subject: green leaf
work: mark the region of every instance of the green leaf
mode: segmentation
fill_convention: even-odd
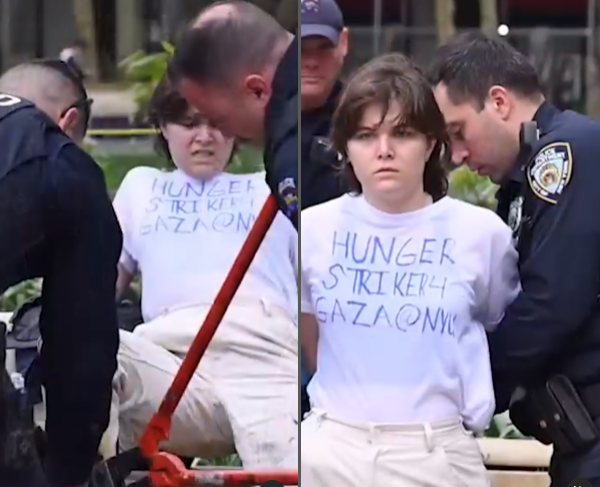
[[[498,187],[487,178],[482,177],[469,170],[467,167],[463,166],[453,171],[450,176],[450,181],[449,194],[454,197],[472,204],[492,209],[496,209],[496,203],[495,194]]]
[[[513,439],[527,439],[512,423],[507,412],[496,416],[495,416],[485,434],[486,437],[494,438]]]
[[[132,60],[131,62],[124,66],[126,76],[135,80],[154,82],[158,81],[165,73],[168,61],[168,54],[162,52],[143,56]]]
[[[123,71],[126,78],[133,83],[134,100],[138,110],[137,117],[143,116],[147,105],[154,89],[165,73],[169,62],[174,52],[174,46],[167,42],[162,42],[163,52],[148,54],[140,51],[133,54],[118,64]]]
[[[138,50],[125,58],[118,63],[119,70],[120,69],[126,69],[130,64],[144,56],[146,56],[144,52],[140,50]]]
[[[172,57],[173,56],[175,52],[175,48],[174,45],[168,42],[164,41],[162,44],[163,50]]]

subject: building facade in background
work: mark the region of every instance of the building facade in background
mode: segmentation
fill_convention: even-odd
[[[600,79],[597,75],[600,62],[597,26],[600,0],[495,0],[500,33],[514,46],[529,56],[537,67],[550,98],[559,106],[585,111],[588,94],[586,87],[600,85]],[[338,0],[343,10],[350,32],[351,49],[347,61],[347,72],[369,59],[375,54],[392,51],[402,52],[425,64],[438,41],[435,14],[437,2],[445,0],[381,0],[379,12],[373,0]],[[480,29],[480,0],[454,0],[454,24],[457,30]],[[382,21],[378,27],[378,17]]]
[[[89,57],[93,59],[90,68],[103,81],[113,80],[117,75],[118,62],[139,49],[150,50],[161,41],[174,38],[181,27],[211,0],[0,0],[0,66],[3,70],[24,60],[38,57],[57,56],[61,50],[76,39],[84,38],[90,47]],[[297,0],[253,0],[278,18],[293,30],[297,21]]]
[[[85,37],[91,48],[88,57],[92,73],[102,82],[118,79],[118,62],[139,49],[149,51],[159,47],[162,40],[175,38],[180,29],[210,0],[0,0],[0,65],[3,69],[29,58],[56,55],[76,38]],[[598,23],[588,21],[591,0],[496,0],[499,24],[505,25],[503,32],[509,41],[533,58],[554,100],[560,105],[578,108],[585,96],[586,60],[592,58],[597,65],[597,35],[588,28]],[[348,59],[348,71],[379,53],[391,51],[403,52],[425,62],[437,42],[435,8],[436,0],[338,0],[350,29],[351,49]],[[298,0],[253,0],[259,5],[274,15],[290,30],[294,30],[297,24]],[[444,0],[455,2],[454,24],[459,29],[479,28],[479,0]]]

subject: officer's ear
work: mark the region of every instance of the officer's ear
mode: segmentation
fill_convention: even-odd
[[[58,125],[65,134],[71,138],[75,139],[78,132],[78,126],[80,119],[80,114],[77,108],[73,107],[67,110],[58,121]]]
[[[269,102],[271,95],[271,87],[270,85],[263,76],[256,74],[252,74],[245,78],[244,82],[244,86],[247,91],[260,102],[265,105]]]
[[[488,90],[488,103],[493,112],[497,114],[502,120],[507,120],[510,116],[513,109],[512,97],[511,97],[509,92],[503,86],[495,85]]]
[[[337,47],[337,49],[340,55],[344,58],[346,57],[348,50],[348,29],[344,28],[341,33],[339,39]]]

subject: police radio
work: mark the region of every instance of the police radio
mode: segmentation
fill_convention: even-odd
[[[315,164],[330,167],[337,165],[341,160],[341,155],[332,147],[328,138],[324,137],[314,137],[311,144],[309,155],[309,160]]]

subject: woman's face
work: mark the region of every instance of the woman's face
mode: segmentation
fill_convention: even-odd
[[[234,138],[225,138],[221,132],[202,119],[195,110],[190,110],[185,118],[179,124],[169,123],[162,127],[162,133],[166,140],[174,163],[177,167],[191,177],[198,179],[208,179],[224,171],[230,158],[233,148]]]
[[[395,102],[390,104],[388,112],[384,114],[385,107],[377,105],[368,106],[364,113],[360,126],[356,133],[347,143],[347,155],[356,176],[361,185],[364,194],[377,199],[395,197],[403,199],[423,191],[423,177],[426,162],[429,158],[434,146],[433,141],[428,140],[425,135],[407,127],[398,126],[398,120],[402,119],[401,106]]]

